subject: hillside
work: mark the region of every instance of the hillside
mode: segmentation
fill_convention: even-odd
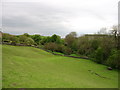
[[[3,52],[3,62],[2,60],[3,66],[3,78],[2,76],[3,82],[3,88],[14,88],[12,87],[19,88],[26,88],[24,87],[31,88],[117,88],[118,86],[118,74],[116,70],[114,70],[110,71],[106,69],[106,66],[98,64],[95,63],[89,60],[72,58],[71,57],[57,56],[39,49],[31,47],[19,46],[12,46],[4,45],[2,46]]]

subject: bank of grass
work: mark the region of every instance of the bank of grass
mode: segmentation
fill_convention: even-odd
[[[85,57],[83,55],[71,54],[69,55],[67,55],[67,56],[80,57]],[[66,55],[64,53],[57,52],[53,52],[49,50],[49,52],[53,53],[57,55]]]
[[[58,52],[52,52],[52,53],[60,55],[65,55],[65,54]]]
[[[48,52],[35,48],[31,47],[19,46],[12,46],[4,45],[2,46],[3,52],[3,77],[2,75],[3,83],[3,88],[48,88],[117,88],[118,86],[118,74],[116,70],[114,70],[110,71],[106,69],[106,66],[98,64],[95,63],[89,60],[81,59],[74,58],[61,56],[57,55],[54,55]],[[94,72],[102,76],[107,77],[105,78],[99,77],[99,76],[93,73]],[[92,72],[91,72],[88,70],[92,70]]]

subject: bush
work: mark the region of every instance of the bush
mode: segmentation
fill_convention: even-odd
[[[6,33],[2,33],[2,42],[7,42],[5,41],[10,42],[10,37],[11,35]]]
[[[33,45],[34,44],[34,40],[33,39],[28,37],[27,39],[26,37],[25,44],[28,45]]]
[[[94,61],[98,63],[104,63],[105,59],[104,61],[104,50],[100,47],[95,51],[94,56]]]
[[[44,46],[45,49],[47,50],[51,50],[52,52],[57,50],[57,44],[55,43],[49,42],[51,43],[46,43]]]
[[[2,36],[2,40],[3,44],[5,42],[8,44],[16,45],[19,41],[19,38],[17,36],[8,34],[7,33],[3,33]]]
[[[31,37],[35,42],[38,46],[39,45],[41,40],[41,36],[36,34],[37,35],[31,35]]]
[[[34,44],[34,40],[31,38],[24,35],[21,35],[19,38],[20,43],[26,45],[33,45]]]
[[[120,70],[120,50],[117,50],[113,49],[110,56],[109,57],[106,62],[107,65],[113,68],[119,68]]]
[[[72,54],[72,49],[68,47],[64,47],[64,49],[63,50],[65,55],[69,55]]]
[[[91,47],[94,49],[92,50],[96,50],[98,48],[99,44],[99,40],[98,40],[94,39],[96,40],[91,40]]]
[[[51,50],[53,52],[58,52],[63,53],[67,55],[70,55],[72,52],[71,48],[67,47],[63,45],[50,42],[50,43],[45,44],[44,47],[46,50]]]
[[[26,41],[26,39],[29,37],[22,35],[20,35],[19,38],[20,43],[24,44]]]

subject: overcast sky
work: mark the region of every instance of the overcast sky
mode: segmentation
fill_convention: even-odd
[[[109,27],[117,24],[118,20],[118,1],[120,0],[4,0],[2,3],[2,24],[3,32],[5,32],[13,34],[20,34],[27,33],[31,34],[50,35],[55,34],[59,35],[63,37],[67,34],[73,31],[77,32],[79,35],[82,34],[94,33],[100,30],[100,28],[105,27]]]

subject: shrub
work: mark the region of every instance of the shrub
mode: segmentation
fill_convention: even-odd
[[[24,44],[26,40],[28,37],[23,35],[20,35],[19,38],[20,43]]]
[[[68,47],[64,47],[63,51],[64,49],[64,54],[68,55],[72,54],[72,49]]]
[[[21,35],[19,38],[20,43],[26,45],[33,45],[34,44],[34,40],[31,38],[24,35]]]
[[[5,42],[9,44],[15,45],[19,42],[19,38],[17,36],[8,34],[6,33],[2,33],[2,42]]]
[[[33,39],[28,37],[27,39],[26,37],[25,44],[28,45],[33,45],[34,44],[34,40]]]
[[[47,50],[56,51],[57,47],[57,44],[55,43],[49,42],[51,43],[46,43],[44,46],[45,49]]]
[[[120,50],[117,50],[113,49],[110,56],[109,57],[106,62],[107,65],[114,68],[119,68],[120,70]]]
[[[41,36],[36,34],[37,35],[31,35],[31,37],[35,42],[38,46],[39,45],[41,40]]]
[[[2,33],[2,40],[3,42],[8,41],[10,41],[10,34],[4,33]]]
[[[98,63],[104,63],[105,59],[104,61],[104,50],[100,47],[95,51],[94,56],[94,61]]]

